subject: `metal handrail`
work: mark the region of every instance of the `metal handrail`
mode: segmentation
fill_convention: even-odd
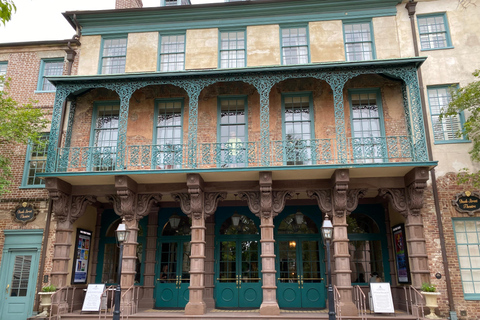
[[[366,320],[367,319],[366,308],[366,296],[365,294],[359,285],[356,285],[353,287],[354,291],[354,298],[355,304],[359,313],[360,317],[362,320]]]
[[[104,310],[103,314],[103,318],[106,319],[108,312],[109,308],[108,307],[108,302],[110,299],[110,313],[113,313],[113,309],[114,301],[113,297],[115,290],[116,285],[112,285],[107,287],[106,288],[102,293],[100,297],[100,305],[99,318],[97,319],[101,319],[102,311],[103,310]],[[102,299],[106,299],[106,308],[104,309],[101,308],[102,304]]]
[[[126,312],[126,319],[128,320],[130,314],[136,313],[138,309],[138,299],[139,291],[140,287],[134,284],[128,288],[122,295],[121,297],[121,301],[125,301],[125,296],[129,293],[131,293],[131,299],[125,303],[120,304],[122,308],[121,311],[121,318],[123,319],[125,316],[125,308],[128,307],[131,309]]]
[[[405,295],[405,296],[407,300],[407,312],[409,311],[408,304],[410,304],[410,310],[412,315],[415,316],[417,320],[419,320],[424,317],[424,313],[425,301],[423,296],[415,287],[411,286],[408,287],[408,293],[406,287],[404,287]]]
[[[51,320],[52,319],[53,305],[57,305],[57,310],[56,314],[53,315],[54,318],[58,318],[64,311],[71,312],[73,311],[73,307],[74,295],[76,287],[65,286],[60,288],[52,294],[51,298],[52,304],[50,307],[49,314],[49,320]],[[72,293],[71,299],[71,303],[68,302],[69,298],[68,300],[69,291],[73,292]],[[59,297],[59,301],[55,302],[54,302],[58,295]],[[62,299],[62,295],[61,294],[65,291],[64,299]],[[65,305],[61,307],[62,301]],[[66,309],[65,307],[66,304]]]
[[[334,285],[333,284],[334,296],[334,301],[336,318],[337,320],[341,320],[342,319],[341,310],[341,296],[336,286]]]

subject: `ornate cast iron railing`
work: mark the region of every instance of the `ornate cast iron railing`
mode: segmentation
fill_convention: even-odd
[[[200,143],[195,151],[197,158],[193,166],[188,160],[188,156],[191,152],[186,144],[156,145],[132,145],[126,147],[125,167],[119,168],[117,164],[117,148],[109,146],[59,148],[56,160],[56,172],[89,171],[158,170],[187,169],[198,168],[202,169],[217,168],[262,167],[262,153],[261,142],[256,142],[216,143]],[[269,146],[270,152],[269,162],[271,166],[333,165],[346,163],[340,158],[335,139],[311,139],[309,140],[295,140],[271,141]],[[410,136],[389,136],[382,137],[347,138],[347,164],[401,162],[413,162],[413,151]]]

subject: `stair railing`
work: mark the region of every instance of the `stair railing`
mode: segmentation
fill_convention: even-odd
[[[404,287],[405,296],[407,303],[407,313],[409,313],[416,317],[417,320],[419,320],[424,317],[424,313],[425,301],[423,295],[416,289],[412,286],[408,286],[410,287]]]
[[[334,285],[333,284],[334,296],[334,301],[336,318],[337,320],[341,320],[342,319],[341,310],[341,296],[336,286]]]
[[[365,320],[367,319],[366,308],[366,296],[365,294],[359,285],[355,285],[353,288],[354,297],[354,301],[358,311],[361,320]]]

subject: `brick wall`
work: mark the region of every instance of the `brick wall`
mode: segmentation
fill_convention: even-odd
[[[143,7],[143,3],[142,0],[116,0],[115,5],[115,9],[120,9],[137,8],[141,8]]]

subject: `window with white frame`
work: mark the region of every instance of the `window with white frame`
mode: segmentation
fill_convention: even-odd
[[[464,295],[465,300],[480,300],[480,218],[453,218],[453,224],[460,272]]]
[[[177,71],[184,70],[185,54],[185,34],[179,34],[177,35],[162,35],[160,42],[160,71],[166,72],[171,71]]]
[[[451,90],[454,89],[450,86],[436,86],[428,88],[428,96],[434,136],[435,142],[457,142],[466,140],[463,136],[459,136],[456,134],[463,129],[463,113],[456,114],[458,115],[443,117],[440,121],[440,114],[447,108],[449,103],[451,100]]]
[[[308,33],[307,27],[294,27],[290,28],[281,28],[282,65],[297,64],[305,64],[309,62]]]
[[[183,99],[170,99],[166,100],[160,100],[156,102],[156,116],[154,138],[156,142],[153,154],[154,168],[159,169],[169,169],[180,168],[182,163],[183,120],[182,115],[183,103]]]
[[[116,149],[118,137],[119,115],[119,111],[120,107],[118,102],[99,102],[94,104],[93,128],[90,151],[91,159],[91,170],[96,171],[107,171],[115,169],[116,159]]]
[[[22,180],[22,187],[42,187],[45,185],[44,180],[40,179],[37,175],[39,173],[44,173],[46,168],[47,153],[48,149],[48,145],[47,141],[49,137],[49,133],[43,133],[39,139],[39,143],[30,143],[27,148],[27,152],[25,162],[23,179]]]
[[[5,80],[6,80],[5,78],[7,70],[7,65],[9,64],[5,61],[0,61],[0,90],[3,90]]]
[[[41,61],[40,70],[37,89],[39,91],[55,91],[55,86],[48,81],[46,77],[51,76],[59,76],[63,74],[63,70],[64,60],[62,59],[45,59]]]
[[[422,50],[427,50],[449,48],[453,47],[452,46],[445,12],[440,14],[431,15],[423,16],[417,16],[417,20],[420,39],[421,47]]]
[[[222,31],[220,34],[220,47],[219,51],[220,59],[220,68],[238,68],[246,66],[246,40],[245,31]]]
[[[127,40],[126,36],[121,38],[104,38],[103,43],[101,61],[101,74],[108,74],[125,73],[126,58],[127,44]]]
[[[221,167],[234,167],[245,166],[247,163],[246,145],[247,141],[247,97],[219,97],[219,126],[218,139],[220,143],[221,153]]]
[[[371,22],[364,22],[360,23],[344,23],[344,33],[345,45],[346,61],[356,61],[371,60],[375,58],[374,54],[374,50],[372,30]]]

